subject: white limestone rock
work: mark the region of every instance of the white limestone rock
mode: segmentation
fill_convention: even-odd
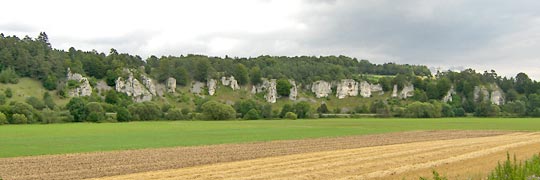
[[[277,92],[276,83],[276,79],[271,79],[270,81],[266,81],[267,86],[267,94],[265,96],[266,101],[270,103],[275,103],[277,100]],[[264,82],[263,84],[265,84]]]
[[[495,84],[491,84],[490,90],[491,89],[490,99],[492,103],[497,105],[501,105],[505,103],[505,99],[504,98],[502,89]]]
[[[474,88],[473,95],[474,101],[479,101],[480,99],[480,97],[482,97],[483,100],[488,100],[489,96],[489,93],[486,87],[482,86],[475,86]],[[481,94],[482,96],[480,96]]]
[[[150,78],[144,75],[141,75],[141,77],[142,83],[147,90],[154,96],[158,95],[157,94],[156,89],[156,85],[155,85],[153,80]]]
[[[371,88],[371,93],[375,93],[377,92],[380,94],[378,95],[383,95],[384,93],[382,86],[379,84],[372,84],[370,88]]]
[[[175,93],[176,89],[176,79],[171,77],[169,77],[166,82],[166,91],[169,93]]]
[[[357,96],[358,94],[358,83],[355,81],[351,79],[343,79],[339,84],[338,82],[336,96],[338,99],[342,99],[348,96]]]
[[[71,72],[70,68],[68,68],[67,71],[67,80],[70,81],[75,81],[79,82],[79,86],[69,90],[68,95],[71,97],[75,97],[90,96],[92,92],[92,88],[89,82],[88,78],[84,77],[80,74]]]
[[[398,97],[398,93],[397,95],[398,90],[398,86],[396,84],[395,86],[394,84],[392,93],[391,97],[396,98]]]
[[[141,83],[135,78],[134,77],[132,72],[128,70],[129,74],[128,78],[124,80],[122,77],[117,78],[116,83],[115,90],[118,92],[124,93],[129,96],[133,98],[134,101],[139,102],[149,101],[152,100],[153,94]],[[151,79],[147,78],[146,79],[146,83],[150,84],[152,83]],[[155,91],[155,86],[154,88],[154,93]]]
[[[400,94],[400,98],[403,99],[404,99],[414,96],[414,88],[413,84],[408,83],[410,84],[405,85],[402,90]]]
[[[320,80],[315,82],[311,85],[311,91],[315,94],[317,98],[328,97],[328,95],[332,92],[331,88],[331,84],[330,83],[325,81]]]
[[[452,102],[453,98],[453,94],[454,95],[456,94],[456,90],[455,92],[454,86],[451,86],[451,88],[446,94],[443,98],[443,102],[447,103],[448,102]]]
[[[289,81],[292,86],[290,90],[289,97],[290,100],[296,100],[298,95],[298,89],[295,81],[294,80],[290,80],[289,78]]]
[[[371,89],[371,84],[367,83],[369,82],[363,81],[362,81],[359,86],[360,92],[360,96],[365,97],[363,98],[367,98],[371,97],[371,93],[372,87]]]
[[[197,81],[193,81],[195,82],[192,82],[192,87],[190,91],[194,94],[202,95],[200,94],[203,92],[203,88],[207,85],[205,83]]]
[[[207,81],[208,93],[211,97],[212,96],[215,94],[217,86],[217,80],[213,79],[210,79]]]
[[[234,76],[229,76],[231,77],[222,77],[221,80],[222,85],[227,86],[232,88],[230,89],[236,90],[240,89],[240,85],[239,87],[237,80],[235,80]]]

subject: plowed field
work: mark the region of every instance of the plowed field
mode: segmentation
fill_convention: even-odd
[[[169,178],[178,179],[240,179],[297,178],[313,179],[346,178],[360,179],[369,178],[385,178],[400,174],[406,175],[411,172],[415,172],[411,177],[424,173],[424,170],[436,166],[443,166],[482,157],[490,157],[494,154],[504,155],[508,149],[526,149],[527,155],[535,152],[528,147],[535,147],[540,152],[540,134],[530,133],[513,133],[497,131],[418,131],[414,132],[390,133],[386,134],[298,140],[277,141],[241,144],[229,144],[206,146],[150,149],[108,152],[9,158],[0,158],[0,176],[6,179],[69,179],[100,178],[133,179],[165,179]],[[497,160],[487,164],[491,166],[496,165]]]

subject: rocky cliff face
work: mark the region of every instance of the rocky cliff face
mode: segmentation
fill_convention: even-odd
[[[393,86],[393,90],[391,96],[391,97],[396,98],[398,97],[398,93],[397,95],[398,90],[398,86],[396,85]]]
[[[169,77],[166,82],[166,91],[169,93],[175,93],[176,91],[176,79],[171,77]]]
[[[492,103],[497,105],[501,105],[505,103],[504,94],[502,90],[495,84],[491,84],[487,87],[483,86],[475,86],[473,93],[474,97],[473,95],[475,101],[479,101],[481,96],[484,101],[488,100]]]
[[[377,84],[371,84],[365,81],[362,81],[359,86],[360,96],[365,97],[363,98],[368,98],[372,96],[372,93],[378,93],[382,95],[384,92],[381,85]]]
[[[156,95],[156,89],[154,84],[153,83],[152,79],[149,78],[143,75],[141,78],[143,81],[143,83],[141,83],[135,78],[134,77],[133,72],[130,70],[126,70],[129,74],[129,75],[127,79],[122,79],[124,78],[120,77],[116,80],[116,84],[115,89],[117,92],[121,92],[126,94],[127,95],[132,97],[134,101],[139,102],[149,101],[153,99],[151,98]]]
[[[234,76],[229,76],[231,77],[222,77],[221,79],[221,83],[225,86],[227,86],[234,90],[236,90],[240,89],[240,85],[239,87],[237,80],[235,80]]]
[[[399,97],[402,99],[405,99],[413,96],[414,94],[414,86],[412,84],[408,84],[404,86],[401,92]]]
[[[482,100],[487,100],[489,97],[489,93],[486,87],[482,86],[475,86],[474,88],[473,95],[474,101],[480,101],[481,96],[482,98]]]
[[[251,92],[252,94],[261,93],[266,93],[264,96],[267,102],[271,103],[275,103],[277,101],[278,95],[277,97],[276,79],[270,79],[270,80],[263,78],[262,81],[263,81],[262,84],[252,86]]]
[[[447,103],[448,102],[452,102],[453,96],[454,95],[456,94],[454,87],[455,86],[451,86],[451,88],[446,94],[443,98],[443,102]]]
[[[492,91],[490,96],[492,97],[490,99],[492,103],[497,105],[501,105],[505,103],[505,99],[504,98],[502,89],[500,88],[495,84],[491,84],[491,89]]]
[[[192,82],[191,89],[190,88],[191,93],[201,95],[202,91],[203,93],[203,88],[206,86],[205,83],[197,81],[193,81],[195,82]]]
[[[289,80],[289,81],[292,86],[290,90],[289,99],[292,100],[296,100],[298,95],[298,89],[295,81],[293,80]]]
[[[210,79],[207,81],[208,93],[211,97],[212,96],[215,94],[217,86],[217,81],[214,79]]]
[[[314,82],[311,87],[311,91],[315,94],[317,98],[328,97],[329,93],[330,95],[332,91],[331,89],[331,85],[330,83],[325,81],[320,80],[315,82]]]
[[[68,70],[67,76],[67,80],[70,81],[77,81],[79,84],[79,86],[69,90],[68,95],[71,97],[75,97],[90,96],[92,92],[92,88],[89,82],[88,78],[84,77],[80,74],[76,73],[72,73],[68,67],[67,72]]]
[[[348,96],[357,96],[358,94],[358,83],[355,81],[351,79],[343,79],[337,84],[337,88],[336,97],[338,97],[338,99],[342,99]]]

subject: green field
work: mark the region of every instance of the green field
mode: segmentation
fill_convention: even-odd
[[[116,150],[201,145],[228,143],[235,143],[291,139],[369,134],[417,130],[448,130],[452,129],[461,130],[521,130],[536,131],[540,130],[540,119],[530,118],[452,118],[430,119],[385,119],[367,118],[365,119],[331,119],[297,120],[224,121],[166,121],[94,124],[90,123],[52,124],[44,125],[8,125],[0,126],[0,157],[10,157],[51,154]]]

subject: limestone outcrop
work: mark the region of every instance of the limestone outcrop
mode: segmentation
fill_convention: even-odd
[[[505,99],[504,98],[502,89],[500,88],[495,84],[491,84],[491,90],[492,90],[490,95],[490,99],[492,103],[497,105],[501,105],[505,103]]]
[[[153,80],[152,79],[148,77],[143,74],[142,73],[141,78],[142,82],[144,86],[151,94],[155,96],[156,95],[157,95],[156,89],[156,85],[155,85]]]
[[[453,98],[453,97],[456,93],[455,88],[454,90],[454,86],[451,86],[450,90],[449,90],[443,98],[443,102],[447,103],[448,102],[452,102]]]
[[[166,82],[166,91],[169,93],[175,93],[176,91],[176,79],[171,77],[169,77]]]
[[[384,94],[384,91],[381,85],[379,84],[372,84],[371,87],[371,93],[377,93],[377,91],[380,95]]]
[[[330,83],[325,81],[320,80],[315,82],[314,82],[311,87],[311,91],[314,93],[317,98],[328,97],[329,93],[330,95],[332,91],[331,89],[331,85]]]
[[[234,90],[236,90],[240,89],[240,85],[239,87],[237,80],[235,80],[234,76],[229,76],[231,77],[222,77],[221,80],[222,85],[227,86]]]
[[[140,77],[143,79],[144,84],[139,82],[140,81],[135,78],[134,77],[133,72],[129,70],[124,70],[127,71],[129,75],[127,79],[125,79],[121,77],[117,78],[116,83],[115,90],[118,92],[124,93],[127,95],[132,97],[134,101],[139,102],[150,101],[155,94],[151,94],[153,93],[148,89],[149,87],[154,93],[156,93],[155,86],[150,78],[148,78],[145,76]],[[146,83],[148,87],[145,86]]]
[[[487,100],[489,97],[489,93],[486,87],[482,86],[475,86],[474,89],[473,93],[473,97],[474,101],[480,101],[480,98],[482,98],[482,100]]]
[[[208,93],[211,97],[212,96],[215,94],[217,86],[217,80],[213,79],[208,79],[207,84],[208,89]]]
[[[488,100],[492,103],[497,105],[501,105],[505,103],[504,94],[502,90],[498,85],[494,84],[490,84],[488,87],[482,86],[475,86],[473,93],[474,97],[473,95],[475,101],[480,101],[480,96],[484,101]]]
[[[398,93],[397,95],[398,90],[398,86],[396,85],[393,86],[393,90],[391,96],[391,97],[396,98],[398,97]]]
[[[337,89],[336,96],[338,99],[342,99],[348,96],[357,96],[358,94],[358,83],[355,81],[351,79],[343,79],[337,85]]]
[[[277,97],[276,79],[270,79],[270,80],[263,78],[262,81],[263,81],[262,84],[252,86],[251,92],[252,94],[261,93],[266,93],[264,96],[267,102],[274,103],[277,101],[278,95]]]
[[[190,88],[191,93],[201,95],[202,91],[203,93],[203,88],[206,86],[205,83],[197,81],[193,81],[195,82],[192,82],[191,89]]]
[[[363,81],[362,81],[359,86],[360,92],[360,96],[365,97],[363,98],[367,98],[371,97],[371,84],[367,83],[369,82]]]
[[[67,71],[67,80],[70,81],[76,81],[77,83],[76,87],[73,87],[69,90],[68,95],[71,97],[75,97],[90,96],[92,92],[92,87],[89,82],[88,78],[84,77],[80,74],[71,72],[70,68],[68,68]]]
[[[290,90],[289,97],[290,100],[296,100],[298,95],[298,89],[295,81],[294,80],[290,80],[289,78],[289,82],[292,86]]]
[[[413,84],[412,84],[408,83],[410,84],[405,85],[402,90],[399,96],[399,98],[404,99],[414,96],[414,88]]]

